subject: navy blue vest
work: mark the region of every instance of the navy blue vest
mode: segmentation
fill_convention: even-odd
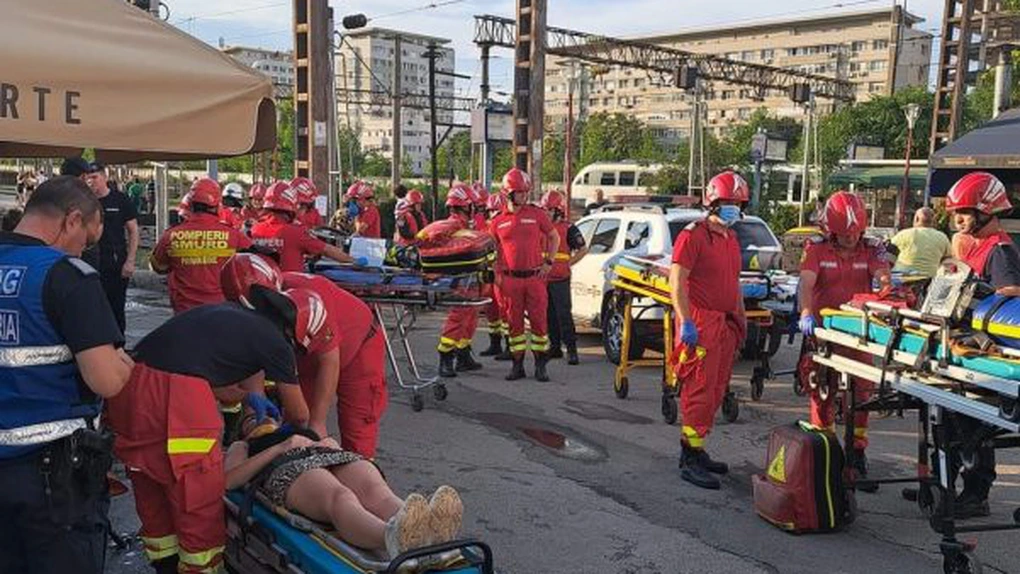
[[[26,454],[40,448],[42,444],[8,446],[2,438],[15,434],[10,430],[51,422],[96,417],[101,406],[83,384],[71,353],[48,319],[43,306],[43,290],[47,275],[52,266],[68,256],[49,246],[0,245],[0,459],[7,459]]]

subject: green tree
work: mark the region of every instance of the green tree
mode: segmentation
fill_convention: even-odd
[[[470,177],[471,161],[471,148],[470,131],[461,131],[448,137],[437,151],[437,160],[439,179],[444,180],[454,179],[465,181]],[[426,162],[425,175],[431,178],[431,162]]]
[[[563,134],[551,133],[546,135],[543,144],[542,171],[542,181],[548,184],[551,184],[563,181],[565,166],[565,137]]]
[[[274,174],[276,179],[289,179],[294,176],[295,142],[295,119],[293,98],[281,98],[276,100],[277,120],[277,148],[279,167],[279,173]]]
[[[391,159],[384,157],[378,152],[373,150],[365,154],[360,170],[355,171],[357,176],[368,177],[389,177],[391,174],[391,168],[392,164]]]
[[[668,158],[668,153],[660,146],[653,133],[640,120],[623,114],[598,112],[588,117],[581,125],[579,130],[581,151],[578,169],[595,162],[606,161],[638,160],[651,163],[663,161]]]

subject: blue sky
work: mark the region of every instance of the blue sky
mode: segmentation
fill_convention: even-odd
[[[782,18],[878,8],[892,5],[892,0],[688,0],[549,0],[549,25],[622,37],[664,33],[701,26],[720,26],[769,18]],[[479,51],[473,44],[473,16],[477,14],[513,16],[514,0],[334,0],[330,2],[339,18],[348,14],[363,13],[374,20],[369,24],[450,38],[456,50],[458,72],[475,77],[457,84],[460,95],[477,96]],[[170,22],[204,41],[214,44],[222,37],[228,45],[250,45],[276,49],[291,49],[291,0],[163,0],[171,10]],[[926,19],[920,27],[936,33],[940,26],[944,2],[940,0],[909,0],[908,10]],[[494,90],[508,91],[512,86],[510,71],[511,51],[495,51],[491,74]]]

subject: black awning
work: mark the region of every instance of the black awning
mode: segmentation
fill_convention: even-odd
[[[943,196],[958,179],[967,173],[978,170],[987,171],[995,175],[1011,189],[1020,188],[1020,108],[1004,112],[998,117],[967,133],[962,137],[936,152],[929,160],[929,174],[928,193],[932,196]]]

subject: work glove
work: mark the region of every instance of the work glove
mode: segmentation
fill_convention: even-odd
[[[263,422],[267,417],[279,420],[281,416],[279,408],[269,399],[263,395],[256,393],[248,393],[245,397],[244,404],[252,409],[255,415],[257,424]]]
[[[697,328],[693,320],[688,319],[683,321],[680,331],[680,338],[681,342],[690,348],[694,348],[696,346],[698,339],[698,333]]]
[[[360,212],[358,205],[354,202],[350,202],[347,207],[347,214],[348,218],[352,220],[358,216]]]
[[[358,267],[367,267],[368,265],[368,258],[363,256],[359,257],[354,260],[354,265]]]
[[[799,324],[799,328],[802,334],[806,337],[813,336],[813,333],[816,326],[816,323],[813,315],[805,315],[800,318]]]

